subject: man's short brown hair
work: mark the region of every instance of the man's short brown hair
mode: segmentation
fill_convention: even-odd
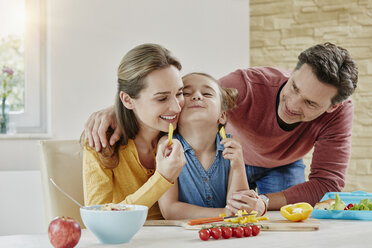
[[[358,76],[358,69],[356,64],[347,50],[329,42],[316,45],[305,50],[298,57],[298,61],[295,69],[297,70],[305,63],[311,67],[318,80],[324,83],[332,85],[338,89],[338,93],[331,100],[332,104],[334,105],[343,101],[353,94],[357,86]]]

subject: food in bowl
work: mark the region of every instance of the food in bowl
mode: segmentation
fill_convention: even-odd
[[[148,211],[148,207],[140,205],[130,205],[114,204],[116,205],[120,205],[119,209],[127,209],[124,211],[119,211],[115,210],[103,211],[101,210],[104,205],[96,205],[80,208],[80,213],[84,224],[98,239],[101,243],[108,244],[113,244],[128,243],[143,225],[146,220]]]
[[[131,208],[125,205],[109,203],[102,205],[102,207],[98,210],[107,211],[126,211],[131,210]]]

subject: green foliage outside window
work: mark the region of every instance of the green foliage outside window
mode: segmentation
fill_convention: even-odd
[[[1,87],[3,81],[7,75],[1,71],[4,67],[12,69],[14,72],[12,79],[11,88],[9,95],[7,96],[7,100],[10,106],[10,111],[20,112],[24,111],[25,82],[24,67],[25,62],[24,55],[24,42],[23,37],[19,36],[11,35],[13,36],[4,37],[0,39],[0,85]],[[0,99],[1,97],[2,89],[0,88]]]

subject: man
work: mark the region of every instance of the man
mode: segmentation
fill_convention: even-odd
[[[350,159],[351,143],[351,134],[353,114],[353,104],[350,98],[356,87],[358,76],[357,66],[350,56],[347,50],[330,43],[326,43],[311,47],[300,54],[298,58],[298,62],[293,72],[267,67],[250,68],[243,70],[238,70],[220,79],[222,86],[236,88],[240,94],[236,106],[229,114],[228,132],[240,138],[242,144],[246,166],[246,171],[251,190],[256,188],[261,197],[265,199],[270,209],[277,209],[286,204],[305,201],[313,205],[320,200],[325,193],[331,191],[341,191],[345,184],[346,169]],[[92,115],[86,124],[86,134],[91,145],[95,145],[98,151],[101,147],[101,141],[104,147],[107,143],[105,134],[108,127],[116,128],[114,112],[110,108]],[[244,209],[248,208],[248,196],[252,193],[248,191],[235,192],[228,202],[228,206],[231,210]],[[309,181],[305,182],[302,157],[314,147],[314,151],[311,166]],[[121,135],[116,131],[110,140],[110,144],[114,143]]]

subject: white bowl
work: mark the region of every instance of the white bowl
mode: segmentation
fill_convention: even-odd
[[[99,210],[103,205],[95,205],[87,207],[80,208],[80,213],[84,224],[98,239],[101,243],[110,244],[128,243],[143,225],[146,220],[148,211],[148,207],[140,205],[119,205],[122,206],[129,207],[131,210],[119,211],[109,211]]]

